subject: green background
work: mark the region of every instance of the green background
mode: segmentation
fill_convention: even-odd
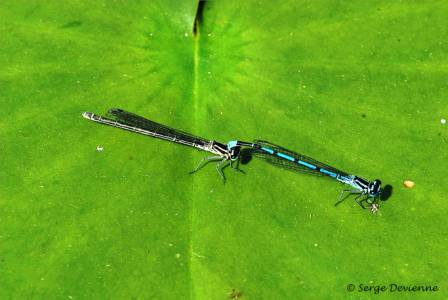
[[[0,1],[0,298],[93,299],[109,298],[204,299],[354,299],[379,297],[371,292],[346,292],[347,284],[368,284],[438,285],[439,293],[381,293],[381,299],[448,298],[446,169],[448,131],[439,119],[447,117],[448,7],[445,1],[296,1],[238,0],[206,2],[198,36],[193,37],[192,30],[198,3],[193,0],[111,1]],[[193,175],[188,174],[205,154],[195,150],[95,124],[80,117],[83,110],[104,113],[110,107],[120,107],[161,123],[219,141],[266,139],[369,179],[379,178],[394,187],[392,196],[375,216],[349,200],[334,206],[342,186],[330,180],[281,170],[254,159],[242,166],[246,176],[226,168],[227,182],[224,186],[212,165]],[[416,182],[415,189],[405,189],[401,183],[408,178]],[[98,145],[105,147],[103,152],[95,151]]]

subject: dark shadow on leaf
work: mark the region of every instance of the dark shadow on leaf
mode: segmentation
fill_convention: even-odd
[[[242,165],[246,165],[247,164],[252,160],[252,156],[253,150],[248,148],[246,149],[242,149],[240,153],[240,162]]]
[[[380,197],[381,201],[387,201],[391,196],[393,191],[393,187],[390,185],[386,185],[382,190]]]

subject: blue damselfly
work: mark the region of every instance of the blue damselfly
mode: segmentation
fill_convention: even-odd
[[[377,179],[370,181],[358,176],[352,175],[335,168],[304,155],[292,151],[275,144],[261,140],[256,140],[252,143],[238,141],[232,141],[228,143],[227,147],[230,151],[234,147],[248,147],[252,149],[253,156],[259,157],[274,165],[299,172],[330,177],[351,187],[352,189],[343,190],[339,198],[338,204],[345,193],[357,195],[355,201],[363,208],[365,208],[361,202],[366,201],[374,206],[371,207],[373,212],[377,207],[375,200],[380,196],[381,190],[381,181]]]

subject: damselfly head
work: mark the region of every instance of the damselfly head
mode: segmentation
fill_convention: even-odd
[[[376,179],[372,181],[371,181],[368,186],[368,192],[369,196],[373,197],[377,197],[380,195],[381,191],[381,180],[377,179]]]

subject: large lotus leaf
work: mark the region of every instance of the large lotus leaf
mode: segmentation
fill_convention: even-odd
[[[448,6],[442,2],[406,2],[273,1],[259,0],[202,2],[195,37],[193,31],[198,1],[153,0],[149,1],[52,1],[1,1],[0,6],[0,231],[0,298],[19,298],[294,299],[335,299],[375,297],[374,291],[358,292],[359,285],[437,285],[441,291],[412,293],[382,292],[384,298],[415,297],[446,298],[447,241],[446,166],[447,127],[439,121],[448,115],[446,79],[447,68]],[[218,141],[265,139],[368,179],[379,178],[394,188],[391,196],[374,215],[348,199],[335,207],[342,186],[331,180],[280,169],[253,158],[240,165],[245,174],[226,168],[227,183],[223,184],[212,163],[194,175],[188,174],[206,153],[89,122],[80,117],[83,110],[104,113],[111,107],[121,107],[167,125]],[[403,188],[402,182],[407,179],[416,182],[414,189]],[[347,284],[355,284],[355,292],[347,292]]]

